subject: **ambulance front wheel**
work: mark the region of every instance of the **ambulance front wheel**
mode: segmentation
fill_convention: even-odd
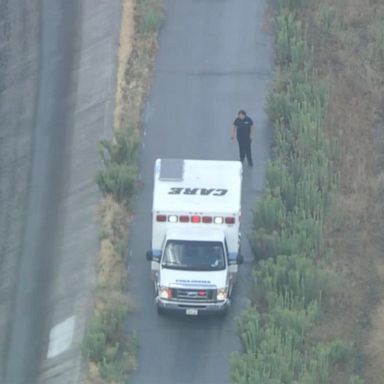
[[[159,316],[164,315],[165,312],[163,308],[158,304],[157,305],[157,312]]]

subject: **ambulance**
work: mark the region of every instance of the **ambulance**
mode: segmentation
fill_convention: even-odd
[[[225,314],[230,304],[231,293],[235,282],[239,264],[244,261],[240,253],[240,227],[241,205],[242,165],[239,161],[187,160],[182,159],[157,159],[155,163],[152,215],[152,231],[151,248],[146,255],[151,265],[151,276],[154,284],[156,305],[158,313],[175,312],[191,316],[206,314]]]

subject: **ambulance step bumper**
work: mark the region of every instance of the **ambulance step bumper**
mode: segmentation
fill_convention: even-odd
[[[165,300],[158,298],[156,300],[159,313],[166,313],[183,314],[188,316],[207,315],[224,314],[227,310],[230,305],[230,300],[220,302],[200,303],[183,302],[177,301]]]

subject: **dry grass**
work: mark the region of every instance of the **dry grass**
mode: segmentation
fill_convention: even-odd
[[[127,6],[129,18],[133,18],[136,29],[130,40],[129,54],[127,57],[128,50],[122,51],[124,55],[120,60],[125,64],[122,71],[119,71],[118,82],[122,85],[118,94],[119,106],[115,117],[116,127],[126,126],[130,124],[136,127],[137,131],[140,132],[141,117],[142,109],[149,90],[153,69],[154,62],[158,48],[157,33],[155,29],[150,32],[141,32],[143,21],[143,15],[140,13],[146,10],[141,6],[142,0],[124,0],[136,4],[132,11],[131,7]],[[162,1],[156,0],[147,2],[148,11],[157,13],[159,18],[162,17],[163,9]]]
[[[139,14],[147,9],[140,7],[141,0],[124,0],[123,3],[122,27],[120,37],[120,44],[118,57],[119,67],[118,65],[115,119],[115,129],[126,126],[129,124],[134,125],[139,131],[140,127],[141,113],[150,86],[153,69],[154,60],[158,49],[157,34],[155,30],[144,33],[140,32],[141,25],[143,22],[143,15]],[[162,18],[163,8],[162,1],[158,0],[148,2],[147,11],[159,13],[158,17]]]
[[[118,62],[117,73],[116,90],[115,101],[114,126],[118,130],[121,126],[122,115],[123,116],[127,114],[126,108],[127,108],[124,102],[126,90],[126,80],[125,73],[130,55],[131,55],[134,38],[135,27],[134,12],[134,0],[123,0],[122,5],[122,18],[119,43]]]
[[[327,77],[332,85],[330,106],[327,121],[327,133],[337,141],[339,153],[336,166],[339,172],[339,189],[333,213],[328,221],[328,244],[333,253],[330,268],[340,276],[340,281],[325,304],[325,314],[320,326],[315,331],[312,337],[322,340],[330,340],[337,337],[349,340],[354,347],[355,358],[353,367],[336,367],[331,383],[349,383],[349,377],[355,371],[362,374],[367,383],[380,384],[384,383],[384,259],[383,255],[384,243],[384,128],[383,119],[384,71],[381,73],[378,50],[380,45],[377,20],[384,20],[384,2],[376,0],[323,0],[305,16],[309,20],[308,38],[315,47],[315,66],[321,76]]]
[[[369,357],[369,361],[367,361],[366,368],[366,377],[368,382],[373,383],[382,383],[384,376],[384,306],[384,302],[381,302],[377,309],[375,311],[372,316],[372,325],[370,334],[367,341],[367,345],[365,346],[364,351]]]

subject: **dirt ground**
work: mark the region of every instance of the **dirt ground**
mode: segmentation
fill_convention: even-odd
[[[384,26],[379,27],[384,17],[384,2],[375,0],[322,0],[304,17],[309,21],[308,36],[315,49],[315,65],[320,74],[329,79],[331,86],[331,97],[327,126],[328,135],[336,141],[338,150],[336,164],[340,181],[333,213],[329,219],[327,241],[331,253],[330,268],[338,277],[325,304],[325,314],[318,329],[314,332],[314,337],[328,340],[339,338],[349,341],[352,347],[352,357],[350,365],[335,367],[332,383],[350,383],[350,374],[360,374],[367,383],[380,384],[384,382],[384,229],[384,92],[384,64],[383,60]]]

